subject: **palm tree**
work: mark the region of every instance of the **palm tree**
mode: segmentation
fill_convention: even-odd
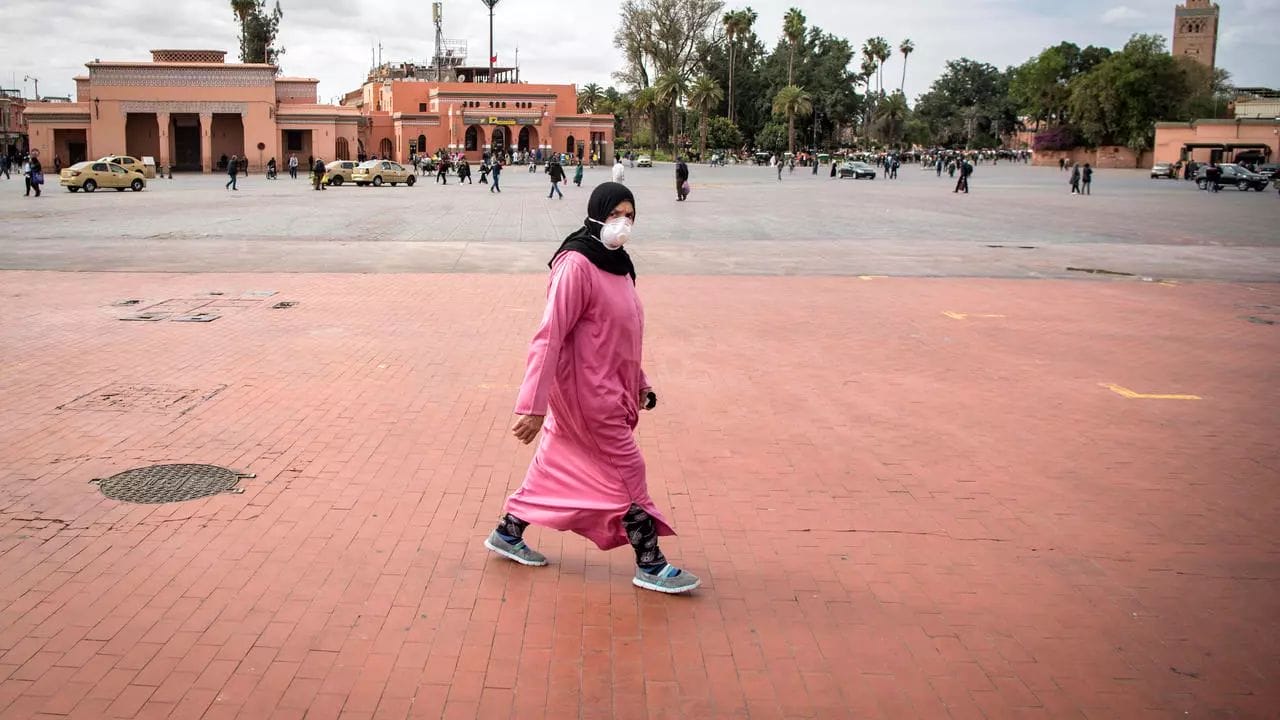
[[[728,76],[729,98],[727,117],[732,121],[733,117],[733,85],[736,48],[736,39],[742,27],[740,11],[727,11],[722,18],[722,23],[725,31],[729,54],[729,71]]]
[[[904,39],[899,46],[899,50],[903,56],[904,62],[902,81],[899,91],[905,93],[905,81],[908,58],[915,48],[913,42],[909,39]]]
[[[778,92],[773,103],[773,113],[780,115],[786,115],[788,119],[789,145],[789,151],[794,154],[795,148],[795,120],[797,116],[806,117],[812,113],[813,107],[810,95],[801,88],[793,85],[789,85]]]
[[[701,75],[690,87],[688,97],[690,105],[699,112],[701,121],[700,146],[700,157],[705,157],[707,148],[708,116],[710,109],[718,104],[724,97],[723,91],[715,80],[709,76]]]
[[[796,46],[804,39],[806,18],[798,8],[792,7],[787,12],[784,19],[784,33],[790,46],[788,73],[788,85],[794,85],[794,58]]]
[[[241,62],[247,62],[247,35],[248,19],[250,15],[256,8],[256,4],[255,0],[231,0],[230,4],[234,14],[238,19],[241,24],[242,29],[241,46]]]
[[[578,94],[578,99],[579,111],[590,114],[595,113],[599,106],[604,101],[605,96],[603,91],[599,85],[595,83],[590,83],[582,88]]]
[[[659,76],[654,85],[655,95],[657,102],[664,105],[669,104],[671,108],[671,134],[673,158],[679,155],[678,140],[678,113],[680,101],[688,92],[688,79],[677,69],[673,68]]]
[[[635,112],[645,117],[649,126],[652,148],[652,152],[656,154],[657,141],[656,132],[655,113],[658,103],[655,88],[650,87],[641,89],[637,92],[632,104]]]
[[[882,37],[877,36],[870,39],[864,45],[863,52],[871,57],[878,63],[877,78],[877,89],[879,93],[883,93],[883,64],[892,54],[889,43]]]
[[[910,111],[904,93],[898,92],[886,98],[877,111],[877,128],[881,138],[887,145],[892,145],[901,141],[907,118]]]
[[[875,75],[877,66],[874,58],[870,53],[869,48],[864,45],[859,77],[861,78],[865,88],[863,125],[862,129],[864,135],[869,133],[870,120],[873,104],[872,99],[871,80]]]

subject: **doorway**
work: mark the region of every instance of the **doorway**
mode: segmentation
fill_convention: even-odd
[[[172,114],[171,119],[173,126],[171,136],[174,148],[172,166],[175,171],[194,171],[198,172],[202,170],[201,147],[201,130],[199,114]]]

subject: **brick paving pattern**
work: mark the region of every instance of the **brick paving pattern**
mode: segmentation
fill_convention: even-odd
[[[532,454],[507,434],[527,341],[540,315],[544,278],[538,275],[98,274],[3,272],[0,291],[0,718],[1016,718],[1272,717],[1280,705],[1280,581],[1276,358],[1280,353],[1280,286],[1261,284],[959,279],[640,276],[649,321],[645,361],[663,401],[639,426],[653,494],[680,531],[663,549],[706,581],[694,597],[666,597],[632,588],[630,550],[601,553],[576,536],[531,529],[528,537],[553,563],[526,569],[490,556],[480,545]],[[202,461],[253,473],[239,493],[168,505],[127,505],[102,498],[91,481],[132,467]],[[187,311],[218,311],[213,323],[118,320],[164,302]],[[1146,394],[1193,394],[1202,400],[1127,399],[1103,383]]]

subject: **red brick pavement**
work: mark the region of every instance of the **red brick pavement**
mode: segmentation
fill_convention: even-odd
[[[531,455],[506,433],[526,343],[540,312],[541,276],[99,275],[2,273],[0,293],[0,717],[162,718],[1010,718],[1273,717],[1280,702],[1280,584],[1276,361],[1280,328],[1244,321],[1248,314],[1279,320],[1280,288],[1236,285],[845,278],[641,278],[649,319],[647,368],[663,401],[640,425],[654,495],[681,532],[665,549],[706,581],[697,596],[672,598],[633,589],[629,551],[599,552],[578,537],[531,529],[530,539],[553,559],[550,568],[524,568],[488,556],[480,544]],[[155,507],[104,500],[88,479],[160,462],[212,462],[255,473],[241,493]],[[119,298],[221,300],[223,317],[213,323],[119,322]],[[1127,399],[1098,385],[1111,382],[1142,393],[1195,393],[1202,401]],[[257,288],[280,291],[267,301],[225,303]]]

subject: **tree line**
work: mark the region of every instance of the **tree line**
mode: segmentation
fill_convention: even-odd
[[[682,151],[749,147],[771,152],[801,148],[940,146],[974,148],[1000,147],[1017,130],[1035,129],[1038,150],[1076,145],[1118,144],[1141,150],[1151,147],[1156,121],[1216,117],[1225,112],[1229,89],[1227,73],[1213,72],[1189,59],[1170,56],[1160,35],[1136,35],[1119,51],[1061,42],[1020,65],[1003,69],[964,57],[948,62],[943,72],[912,105],[904,95],[908,60],[916,46],[908,38],[894,44],[878,36],[857,44],[809,23],[800,9],[791,7],[771,48],[757,35],[757,13],[749,7],[727,10],[721,0],[623,0],[615,42],[625,62],[613,75],[622,90],[591,84],[579,90],[580,111],[615,114],[616,136],[623,147],[658,149],[660,143],[676,155]],[[885,88],[885,63],[900,52],[904,68],[897,88]]]

